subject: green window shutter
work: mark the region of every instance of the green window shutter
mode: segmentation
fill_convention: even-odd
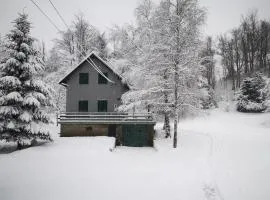
[[[83,101],[79,101],[79,112],[88,112],[88,101],[86,100],[81,100]]]
[[[98,84],[107,84],[108,82],[106,78],[104,78],[99,72],[98,77]],[[108,77],[108,73],[102,73],[107,77]]]
[[[107,100],[98,100],[98,112],[107,112]]]
[[[89,82],[89,74],[87,73],[80,73],[79,76],[79,84],[88,84]]]

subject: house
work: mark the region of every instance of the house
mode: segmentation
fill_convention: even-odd
[[[87,56],[58,83],[62,85],[66,88],[66,112],[58,114],[58,122],[61,126],[61,131],[60,135],[64,137],[73,136],[109,136],[116,137],[116,145],[137,146],[153,146],[153,138],[155,121],[153,119],[151,113],[120,113],[115,111],[117,107],[121,104],[121,96],[130,89],[128,85],[124,80],[122,76],[113,71],[113,69],[101,58],[96,53],[92,52]]]

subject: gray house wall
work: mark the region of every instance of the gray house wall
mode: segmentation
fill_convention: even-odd
[[[112,113],[115,109],[115,106],[119,106],[121,103],[121,98],[122,94],[128,90],[127,86],[124,85],[116,74],[94,55],[91,56],[92,61],[96,64],[103,73],[108,73],[108,78],[115,83],[108,82],[107,84],[98,84],[98,72],[86,61],[85,61],[71,73],[69,77],[67,77],[66,84],[67,84],[66,89],[67,94],[66,97],[66,112],[78,112],[79,110],[78,102],[81,100],[88,100],[88,112],[98,112],[98,100],[107,100],[108,104],[107,105],[107,111]],[[79,84],[79,73],[89,73],[89,84]]]

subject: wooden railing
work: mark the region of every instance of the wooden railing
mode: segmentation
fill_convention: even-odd
[[[136,123],[151,122],[149,123],[154,122],[153,119],[152,113],[130,113],[110,112],[62,112],[57,115],[57,124],[60,123],[81,123],[79,122],[88,123],[132,123],[132,122]]]

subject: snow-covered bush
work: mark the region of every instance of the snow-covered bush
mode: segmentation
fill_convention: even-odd
[[[15,21],[14,29],[7,35],[7,43],[5,48],[8,56],[1,60],[0,71],[0,140],[17,142],[19,148],[30,142],[31,143],[39,139],[47,141],[51,139],[49,132],[44,129],[44,125],[50,123],[50,116],[45,112],[46,108],[52,106],[51,89],[39,79],[44,67],[39,51],[36,50],[33,45],[35,40],[30,35],[30,31],[31,27],[26,14],[19,14],[19,17]]]
[[[201,103],[202,109],[206,109],[217,108],[217,103],[215,99],[215,97],[214,90],[210,87],[205,87],[207,88],[203,88],[204,92],[204,96],[200,99]]]
[[[199,97],[200,103],[200,107],[203,109],[209,109],[218,107],[215,93],[214,89],[209,85],[206,78],[202,75],[200,75],[198,79]],[[200,69],[202,71],[204,70],[204,66],[201,66]]]
[[[216,99],[215,92],[212,88],[212,87],[206,84],[199,84],[200,90],[199,88],[200,94],[199,93],[200,99],[200,105],[202,109],[207,109],[216,108],[218,107]]]
[[[244,79],[240,89],[239,95],[237,99],[237,110],[241,112],[262,112],[266,110],[267,108],[266,104],[267,90],[267,86],[266,81],[262,74],[258,73],[256,73],[254,77]]]

